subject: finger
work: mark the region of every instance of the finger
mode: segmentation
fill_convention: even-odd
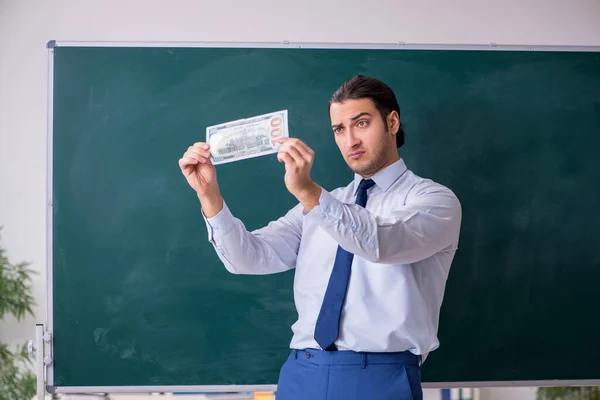
[[[187,157],[195,159],[199,161],[200,162],[205,163],[208,158],[210,158],[210,153],[206,152],[198,151],[194,149],[190,150],[188,150],[184,155],[184,157]]]
[[[310,162],[311,161],[313,156],[314,156],[314,151],[308,147],[305,143],[299,140],[295,140],[290,142],[291,145],[299,151],[299,152],[305,160]]]
[[[288,152],[291,147],[293,147],[293,140],[288,138],[281,138],[283,139],[279,139],[275,142],[279,142],[280,144],[278,151],[287,152]]]
[[[190,147],[186,153],[195,154],[197,154],[205,158],[209,158],[210,156],[210,152],[206,150],[201,149],[196,147]]]
[[[204,163],[206,159],[206,158],[196,153],[190,152],[186,152],[183,156],[184,159],[189,159],[194,160],[200,163]]]
[[[294,138],[285,138],[285,143],[280,146],[287,151],[287,147],[293,147],[299,152],[306,162],[312,162],[314,155],[314,151],[303,142],[301,140]]]
[[[290,143],[285,143],[281,145],[278,150],[278,153],[283,154],[289,154],[292,161],[293,161],[293,157],[289,153],[291,146],[288,144]]]
[[[195,159],[187,157],[182,157],[184,158],[179,159],[179,167],[183,169],[189,167],[189,166],[198,164],[199,161]]]
[[[198,149],[203,149],[207,150],[210,149],[210,145],[208,143],[202,142],[197,142],[191,147],[200,148]]]
[[[288,146],[283,152],[290,155],[295,163],[301,165],[306,163],[306,161],[302,156],[296,147],[290,146]]]
[[[293,158],[287,153],[285,152],[279,152],[277,157],[279,162],[284,162],[286,165],[294,162]]]

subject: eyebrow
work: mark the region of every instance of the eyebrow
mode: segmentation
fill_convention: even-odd
[[[371,116],[371,114],[367,112],[362,112],[351,118],[352,121],[354,121],[358,119],[363,116]]]
[[[366,112],[362,112],[351,118],[352,121],[354,121],[364,116],[372,116],[370,113]],[[335,124],[337,125],[332,125],[332,128],[335,129],[342,126],[344,124]]]

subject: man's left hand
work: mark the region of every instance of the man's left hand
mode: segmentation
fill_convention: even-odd
[[[310,174],[312,168],[314,157],[314,151],[299,139],[293,138],[283,138],[277,141],[281,144],[277,157],[280,162],[284,162],[286,171],[285,178],[285,183],[288,191],[295,196],[303,205],[307,212],[319,204],[319,198],[321,194],[321,187],[312,181]]]

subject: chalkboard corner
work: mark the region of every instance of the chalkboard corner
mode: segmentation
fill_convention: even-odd
[[[56,40],[49,40],[46,45],[47,49],[54,49],[56,46]]]

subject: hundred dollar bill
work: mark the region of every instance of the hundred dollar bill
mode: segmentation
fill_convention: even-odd
[[[206,127],[206,142],[210,144],[211,162],[216,165],[276,153],[280,144],[273,141],[285,137],[289,137],[288,128],[288,110],[282,110],[271,113],[212,126]]]

